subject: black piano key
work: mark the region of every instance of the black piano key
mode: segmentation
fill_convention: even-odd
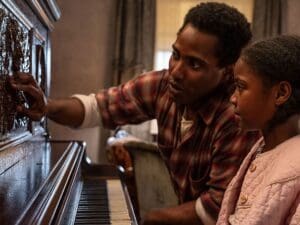
[[[85,179],[83,185],[82,191],[79,202],[74,225],[86,224],[85,225],[89,224],[94,225],[111,225],[109,210],[107,194],[106,181],[98,179],[100,180],[93,179],[91,180]]]
[[[78,224],[91,225],[111,225],[110,221],[109,220],[93,219],[86,219],[79,221],[75,221],[75,223],[73,224],[78,225],[76,224],[80,225]]]
[[[93,212],[93,213],[97,212],[98,213],[102,213],[102,214],[110,211],[108,210],[110,209],[104,209],[90,208],[85,208],[83,209],[78,209],[77,212],[78,213]]]

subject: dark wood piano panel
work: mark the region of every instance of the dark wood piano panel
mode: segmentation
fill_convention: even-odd
[[[50,224],[111,224],[102,222],[111,220],[111,211],[115,212],[120,206],[109,208],[110,206],[101,204],[101,206],[94,204],[99,197],[104,198],[109,198],[109,196],[103,196],[100,191],[94,189],[95,185],[99,189],[99,183],[108,182],[120,179],[120,172],[115,167],[108,165],[89,165],[85,157],[85,144],[77,141],[59,141],[49,140],[38,136],[4,150],[6,152],[26,152],[25,156],[1,172],[0,177],[0,218],[1,224],[22,224],[27,225]],[[123,207],[120,214],[126,213],[128,215],[122,224],[121,219],[117,219],[118,223],[111,223],[124,225],[131,224],[137,224],[129,195],[126,187],[123,182],[121,187],[112,196],[121,195],[124,199],[122,203]],[[103,215],[100,207],[107,207],[107,214]],[[93,193],[85,193],[85,187],[93,189]],[[0,158],[0,163],[7,161],[6,155]],[[82,210],[82,206],[89,206],[84,213]],[[115,198],[107,200],[114,201]],[[82,204],[82,199],[86,202]],[[93,220],[93,223],[87,222]]]
[[[1,221],[5,224],[15,224],[18,222],[25,224],[35,224],[28,221],[41,220],[41,213],[47,208],[44,204],[54,201],[55,189],[59,188],[59,183],[64,181],[64,174],[72,165],[72,163],[78,163],[80,155],[84,149],[75,142],[64,143],[48,142],[42,139],[40,140],[31,140],[21,144],[20,146],[16,146],[20,150],[31,151],[28,155],[2,173],[0,177],[0,194],[1,198],[0,205],[1,209],[0,213],[1,217]]]
[[[49,141],[39,138],[29,140],[15,147],[20,151],[25,150],[30,153],[21,160],[9,168],[0,175],[0,218],[1,224],[22,224],[26,225],[51,224],[74,224],[80,207],[82,197],[86,201],[96,202],[95,196],[100,196],[100,192],[97,184],[105,182],[109,180],[119,179],[117,168],[107,165],[90,165],[84,160],[85,144],[81,142],[73,141]],[[101,207],[107,207],[107,215],[98,214],[104,212],[97,205],[96,211],[97,215],[87,208],[86,215],[88,219],[80,221],[89,221],[93,220],[95,224],[109,224],[110,211],[115,211],[102,203]],[[128,214],[131,219],[119,224],[137,224],[129,197],[125,185],[120,192],[114,194],[124,195],[127,207],[123,208],[123,212]],[[89,189],[97,186],[97,193],[93,192],[89,197],[84,191],[87,184]],[[89,222],[77,224],[93,224]],[[101,196],[101,198],[107,198],[107,196]],[[81,210],[81,217],[83,215]],[[107,221],[104,223],[100,222]]]

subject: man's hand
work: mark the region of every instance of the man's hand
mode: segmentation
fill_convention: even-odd
[[[185,224],[194,225],[202,225],[202,223],[198,217],[195,210],[195,201],[191,201],[172,208],[165,208],[151,211],[145,215],[141,223],[141,225],[187,225]]]
[[[27,116],[31,119],[37,121],[41,120],[46,114],[47,108],[47,103],[46,98],[42,90],[38,85],[34,79],[31,74],[18,72],[12,76],[10,80],[10,83],[13,89],[17,91],[23,91],[29,104],[29,108],[28,108],[23,105],[18,105],[17,108],[18,113]]]

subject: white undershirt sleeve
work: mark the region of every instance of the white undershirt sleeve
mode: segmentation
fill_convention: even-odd
[[[76,128],[89,128],[102,125],[100,113],[95,94],[86,95],[76,94],[77,95],[73,95],[72,98],[76,98],[83,104],[85,113],[84,115],[84,119],[81,125],[78,127]]]
[[[204,225],[215,225],[216,223],[216,221],[206,212],[204,208],[200,197],[196,200],[195,208],[196,212],[196,213]]]

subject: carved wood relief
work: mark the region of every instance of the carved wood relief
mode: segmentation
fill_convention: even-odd
[[[10,78],[17,71],[26,72],[30,72],[30,55],[31,49],[30,36],[30,32],[23,27],[1,4],[0,7],[0,80],[0,139],[5,138],[10,131],[22,128],[27,130],[28,124],[28,119],[16,115],[16,105],[21,104],[28,106],[26,98],[22,92],[17,92],[11,89],[9,83]]]
[[[21,104],[28,108],[28,102],[23,92],[17,92],[12,89],[9,84],[9,80],[13,75],[15,79],[18,79],[16,72],[29,72],[34,75],[41,87],[46,93],[47,86],[46,63],[44,49],[45,42],[38,32],[33,28],[28,29],[28,27],[23,26],[21,22],[16,18],[0,3],[0,141],[4,140],[13,135],[27,131],[34,133],[46,124],[42,123],[33,123],[26,118],[21,116],[16,113],[16,105]]]

